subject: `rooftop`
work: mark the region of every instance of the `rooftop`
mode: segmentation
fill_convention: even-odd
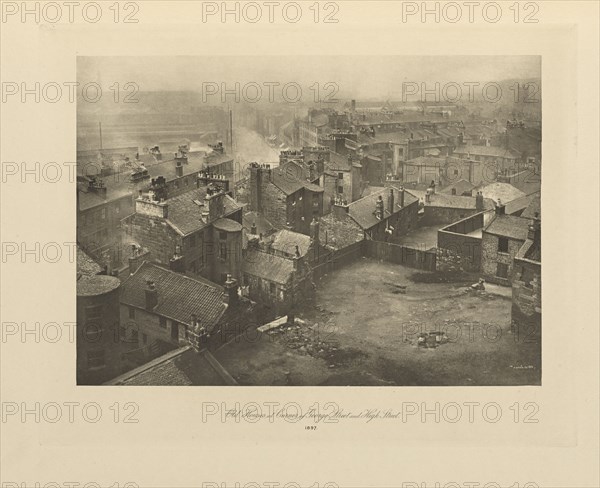
[[[342,249],[363,240],[364,234],[362,229],[348,214],[344,214],[343,217],[336,216],[334,212],[332,212],[321,218],[319,230],[319,240],[321,245],[335,249]]]
[[[107,385],[152,386],[191,386],[195,385],[214,386],[223,386],[227,384],[217,372],[203,353],[196,352],[190,345],[168,353],[140,367],[126,373],[106,383]]]
[[[391,216],[387,203],[387,198],[391,189],[395,190],[394,191],[395,202],[394,207],[394,214],[402,209],[399,205],[399,192],[398,188],[390,187],[370,194],[356,201],[352,202],[349,206],[349,215],[365,230],[374,226],[380,222],[375,215],[376,203],[379,196],[383,196],[384,206],[384,218]],[[419,200],[412,194],[405,190],[404,197],[404,207]]]
[[[284,229],[277,232],[272,236],[271,247],[273,250],[288,254],[291,256],[295,255],[295,249],[297,245],[301,256],[305,256],[311,246],[312,240],[309,236],[288,230]]]
[[[77,296],[79,297],[96,296],[108,293],[118,288],[120,284],[119,279],[115,277],[106,275],[95,275],[93,276],[89,276],[83,277],[77,281]]]
[[[223,288],[206,280],[201,281],[156,265],[145,262],[136,272],[123,282],[120,301],[124,304],[142,309],[146,308],[145,292],[148,280],[154,282],[158,297],[158,302],[152,312],[184,324],[190,323],[191,315],[195,314],[201,324],[209,329],[217,324],[227,307],[223,300]]]
[[[264,252],[257,249],[248,249],[243,262],[243,272],[258,277],[281,284],[285,284],[289,281],[294,270],[292,259],[282,257]]]
[[[516,216],[510,215],[497,215],[484,230],[484,233],[492,234],[513,239],[525,241],[527,237],[531,220]]]
[[[470,196],[450,195],[438,192],[430,196],[430,202],[425,202],[425,196],[427,192],[424,190],[419,190],[410,188],[412,189],[406,191],[412,194],[423,202],[425,206],[475,210],[476,208],[476,196]],[[484,210],[489,210],[494,208],[494,203],[492,200],[484,198]]]
[[[85,252],[78,246],[77,249],[77,273],[78,277],[87,277],[97,275],[102,272],[102,267],[95,261]]]
[[[537,193],[531,196],[530,195],[529,203],[521,215],[520,217],[533,219],[536,215],[535,216],[536,212],[541,220],[541,197],[540,193]]]
[[[456,189],[456,195],[461,196],[464,192],[468,192],[474,189],[476,187],[472,183],[464,179],[461,179],[443,188],[440,192],[444,194],[451,195],[452,193],[452,189]]]
[[[204,199],[206,195],[207,187],[202,187],[183,194],[166,200],[165,202],[168,206],[168,216],[167,221],[176,231],[182,235],[187,235],[195,232],[203,228],[209,224],[206,217],[201,214],[209,209],[204,205]],[[233,198],[226,194],[223,196],[224,210],[223,216],[227,216],[236,212],[242,208]],[[201,205],[195,202],[201,203]]]
[[[499,200],[503,203],[506,204],[512,201],[525,197],[525,193],[521,191],[509,183],[494,182],[477,189],[482,192],[484,198],[489,198],[495,201]]]
[[[283,168],[276,168],[272,170],[272,183],[287,195],[290,195],[296,192],[302,188],[307,188],[312,191],[321,192],[324,190],[319,186],[306,181],[302,181],[293,173],[285,171]]]
[[[520,157],[520,153],[513,150],[494,146],[487,146],[469,145],[464,146],[459,146],[454,150],[454,154],[465,155],[471,155],[487,156],[505,158],[516,158]]]

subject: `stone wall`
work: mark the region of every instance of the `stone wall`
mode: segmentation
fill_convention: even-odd
[[[481,269],[482,237],[465,235],[474,230],[481,229],[484,225],[484,213],[479,213],[446,227],[438,231],[438,237],[436,270],[445,272],[458,271],[478,273]]]
[[[475,209],[463,209],[425,205],[423,214],[420,226],[430,226],[444,224],[450,224],[480,212]]]
[[[136,213],[131,216],[124,222],[127,235],[133,240],[141,245],[150,252],[150,259],[168,266],[171,258],[175,253],[177,244],[182,246],[182,241],[178,234],[162,219],[156,219],[145,215],[141,215]]]
[[[499,238],[495,235],[483,232],[482,242],[481,263],[481,269],[487,281],[504,285],[510,285],[513,273],[513,261],[519,250],[524,243],[524,241],[512,239],[508,241],[508,253],[498,252],[498,244]],[[503,278],[496,276],[497,268],[498,263],[506,264],[508,268],[507,278]]]

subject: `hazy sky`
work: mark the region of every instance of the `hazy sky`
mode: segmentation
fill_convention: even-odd
[[[336,82],[340,89],[338,96],[362,98],[390,97],[401,93],[401,82],[433,83],[498,81],[517,78],[541,78],[541,56],[294,56],[209,56],[203,57],[187,56],[157,57],[79,57],[77,63],[78,81],[85,83],[94,81],[107,86],[115,82],[136,82],[142,91],[174,90],[189,90],[200,91],[203,82],[232,83],[296,82],[305,87],[318,83]]]

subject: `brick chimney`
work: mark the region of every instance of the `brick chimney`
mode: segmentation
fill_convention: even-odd
[[[176,172],[176,176],[179,178],[183,177],[183,165],[181,160],[180,159],[176,159],[176,164],[175,168]]]
[[[209,336],[208,332],[204,326],[200,322],[195,314],[192,314],[186,336],[187,341],[192,347],[196,352],[198,352],[206,348],[206,344],[208,340]]]
[[[379,195],[377,200],[376,203],[375,215],[377,219],[382,220],[383,220],[384,216],[384,204],[383,199],[381,195]]]
[[[405,203],[405,192],[404,187],[400,187],[399,192],[399,204],[401,208],[403,208]]]
[[[157,306],[158,302],[158,292],[155,285],[154,281],[148,280],[147,285],[145,291],[145,305],[147,310],[151,311]]]
[[[224,204],[225,198],[225,194],[222,188],[210,185],[207,189],[207,193],[205,197],[205,206],[208,210],[208,217],[209,223],[220,218],[224,215],[225,211]]]
[[[315,244],[319,244],[319,239],[320,225],[319,220],[315,217],[313,217],[313,219],[310,224],[310,236]]]
[[[237,280],[233,278],[231,274],[227,274],[227,278],[224,285],[226,298],[227,303],[231,306],[237,303],[239,298],[238,291],[238,284]]]
[[[499,216],[501,215],[505,215],[505,206],[501,201],[499,198],[495,203],[495,214]]]
[[[483,211],[484,209],[484,199],[483,195],[481,191],[478,191],[475,198],[476,198],[476,210],[479,211]]]
[[[538,244],[540,243],[541,239],[541,220],[539,219],[539,215],[536,211],[532,224],[529,226],[528,235],[528,239],[533,241]]]
[[[392,189],[390,189],[388,196],[388,209],[390,214],[393,214],[395,210],[394,207],[395,199],[394,190]]]
[[[183,256],[181,253],[181,249],[180,246],[176,246],[175,252],[173,256],[169,262],[169,266],[172,271],[180,273],[185,273],[185,264]]]

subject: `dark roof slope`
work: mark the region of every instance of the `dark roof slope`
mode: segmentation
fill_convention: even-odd
[[[181,235],[188,235],[201,229],[209,223],[202,214],[207,208],[194,202],[204,203],[204,198],[206,195],[206,186],[198,189],[190,191],[175,197],[166,200],[168,207],[168,216],[167,220]],[[225,195],[223,200],[225,209],[223,217],[225,217],[234,213],[242,208],[235,200],[228,195]]]
[[[286,284],[290,279],[293,272],[293,260],[288,258],[281,257],[254,249],[249,249],[243,261],[243,272],[261,278],[281,284]]]
[[[516,158],[520,156],[520,154],[514,150],[493,146],[464,145],[466,146],[459,146],[454,150],[454,154],[468,155],[471,154],[475,155],[496,157],[509,158]]]
[[[107,383],[109,385],[150,386],[223,386],[227,384],[217,372],[206,358],[204,354],[194,351],[190,345],[164,355],[142,366],[120,376]]]
[[[309,250],[311,243],[311,239],[309,236],[288,230],[284,229],[279,231],[272,236],[271,246],[273,250],[288,254],[292,256],[295,254],[295,247],[298,246],[301,256],[304,256]]]
[[[365,230],[374,226],[380,222],[375,215],[376,203],[380,194],[383,198],[384,204],[384,217],[386,218],[391,215],[388,208],[387,199],[390,190],[393,189],[395,198],[395,213],[403,209],[399,205],[399,190],[396,188],[387,188],[373,193],[354,202],[349,205],[349,215]],[[405,190],[404,195],[404,207],[418,201],[418,198]]]
[[[484,230],[485,233],[493,234],[498,236],[507,237],[513,239],[525,241],[527,239],[529,227],[531,220],[516,216],[510,215],[497,215]]]
[[[223,289],[217,285],[206,281],[200,281],[150,263],[145,263],[122,284],[121,303],[139,308],[145,309],[145,292],[148,281],[154,281],[158,296],[158,303],[153,312],[181,323],[190,324],[191,315],[195,314],[202,325],[209,328],[217,324],[227,307],[223,302]]]

